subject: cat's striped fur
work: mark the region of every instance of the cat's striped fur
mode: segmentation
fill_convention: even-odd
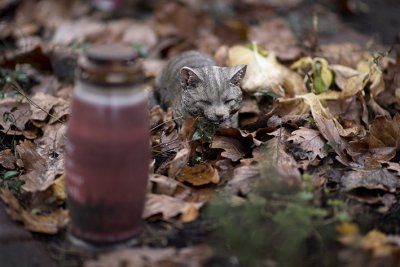
[[[238,112],[242,99],[242,94],[239,85],[245,74],[246,66],[242,65],[234,67],[219,67],[211,57],[206,54],[195,51],[189,51],[178,55],[170,60],[159,76],[157,77],[154,92],[154,97],[164,109],[172,106],[175,119],[180,123],[188,116],[198,117],[200,123],[217,125],[221,127],[238,127]]]

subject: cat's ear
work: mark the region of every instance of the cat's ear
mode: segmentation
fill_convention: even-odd
[[[181,85],[184,89],[190,86],[191,87],[195,86],[200,82],[200,78],[199,77],[194,70],[188,67],[183,67],[180,71],[180,81]]]
[[[231,70],[231,76],[230,80],[232,84],[239,86],[240,86],[240,83],[244,77],[246,72],[247,65],[237,65],[239,66],[232,67]]]

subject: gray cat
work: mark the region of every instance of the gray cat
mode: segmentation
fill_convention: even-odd
[[[154,92],[154,96],[162,108],[166,109],[172,107],[175,118],[180,125],[187,116],[197,117],[201,124],[209,124],[221,127],[238,127],[238,113],[242,99],[242,93],[240,87],[240,83],[244,76],[246,71],[246,65],[241,65],[233,67],[219,67],[209,55],[196,51],[189,51],[180,54],[170,60],[159,76],[156,79]]]

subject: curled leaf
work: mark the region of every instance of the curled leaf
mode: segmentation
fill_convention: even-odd
[[[177,180],[181,182],[186,182],[191,184],[195,186],[199,186],[211,183],[217,184],[220,180],[219,176],[218,171],[209,164],[201,163],[203,164],[198,164],[193,166],[193,167],[188,166],[184,166],[180,172],[177,177]]]

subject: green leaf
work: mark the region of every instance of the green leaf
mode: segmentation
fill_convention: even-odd
[[[12,171],[8,171],[3,175],[3,179],[6,180],[18,175],[19,175],[19,171],[11,170]]]
[[[312,64],[313,79],[314,87],[315,94],[320,94],[328,90],[333,81],[333,76],[332,72],[329,68],[329,64],[328,63],[325,59],[317,57],[313,59]]]

